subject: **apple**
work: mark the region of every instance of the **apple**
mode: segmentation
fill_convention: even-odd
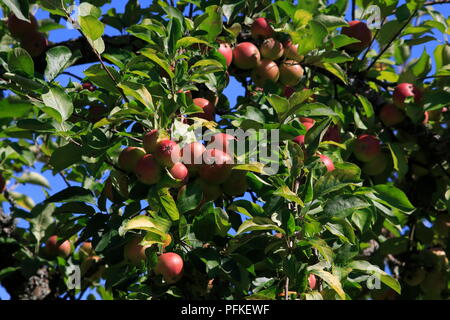
[[[92,247],[92,243],[88,241],[89,242],[83,242],[80,247],[79,252],[79,253],[81,260],[83,260],[90,256],[94,253],[94,251]]]
[[[304,127],[305,125],[306,131],[307,131],[313,127],[315,122],[315,120],[311,118],[301,117],[300,118],[300,122],[301,122]],[[292,140],[300,145],[303,145],[305,142],[305,135],[299,135]]]
[[[368,175],[374,176],[382,174],[386,169],[388,165],[389,161],[388,157],[384,152],[380,152],[372,159],[364,164],[362,168],[362,171]]]
[[[151,245],[148,245],[144,246],[140,244],[143,239],[142,237],[134,237],[125,245],[124,250],[124,257],[126,261],[137,267],[141,265],[143,261],[147,260],[146,259],[146,255],[145,250]]]
[[[359,52],[363,50],[369,46],[372,40],[372,31],[368,28],[367,24],[361,21],[355,20],[349,22],[349,27],[342,27],[342,34],[343,34],[349,37],[355,38],[361,42],[346,45],[345,48],[350,51]]]
[[[209,149],[217,149],[222,151],[226,153],[230,153],[230,141],[233,145],[233,142],[237,139],[233,136],[225,133],[217,133],[219,134],[214,134],[211,138],[210,142],[207,147]],[[231,149],[234,150],[234,144]]]
[[[171,175],[174,179],[181,180],[184,182],[188,179],[188,174],[189,176],[188,169],[182,162],[176,162],[169,170],[169,171]]]
[[[316,288],[317,282],[316,278],[314,274],[310,274],[308,278],[308,283],[311,290],[314,290]]]
[[[260,53],[263,58],[271,60],[277,60],[283,56],[284,52],[284,48],[281,42],[278,41],[273,38],[269,38],[264,40],[260,47]]]
[[[101,105],[92,105],[94,106],[90,106],[88,110],[88,115],[87,119],[92,123],[95,123],[99,121],[108,113],[108,109],[105,106]]]
[[[164,253],[159,256],[155,271],[156,274],[161,274],[163,277],[166,283],[171,284],[176,283],[182,277],[183,271],[183,260],[178,254],[171,252],[167,252],[169,253]]]
[[[416,103],[420,102],[422,98],[422,94],[419,88],[418,88],[414,85],[410,83],[401,83],[394,89],[393,98],[394,104],[398,107],[403,109],[405,108],[405,104],[404,102],[407,97],[413,97]]]
[[[390,126],[394,126],[402,122],[405,118],[403,111],[398,108],[393,104],[385,104],[381,109],[379,115],[380,120],[387,126],[390,127]]]
[[[135,168],[135,172],[138,178],[142,183],[150,185],[158,183],[161,177],[161,170],[160,166],[152,154],[147,154],[139,160]]]
[[[134,170],[139,160],[143,158],[144,157],[146,153],[144,149],[139,147],[128,147],[124,149],[123,149],[119,155],[118,159],[119,167],[125,171],[128,172],[134,172]]]
[[[66,258],[70,256],[72,250],[72,246],[69,240],[66,240],[62,242],[58,242],[58,236],[56,235],[51,235],[46,242],[45,250],[48,256],[53,257],[60,256]]]
[[[48,41],[44,34],[42,33],[33,33],[28,35],[27,35],[21,39],[21,47],[27,51],[30,55],[32,57],[36,57],[44,53],[48,45]]]
[[[341,140],[340,129],[338,125],[330,125],[323,137],[323,141],[332,141],[337,143],[341,143]]]
[[[105,194],[105,195],[110,201],[114,203],[118,203],[123,201],[129,197],[128,186],[128,177],[124,174],[116,173],[118,174],[114,177],[117,181],[118,185],[118,189],[114,189],[113,185],[113,181],[111,175],[105,182],[104,190]]]
[[[188,144],[183,147],[181,151],[182,161],[186,166],[188,168],[189,172],[193,173],[197,172],[200,166],[203,162],[203,153],[204,153],[206,149],[204,145],[202,143],[198,142],[193,142],[189,144]]]
[[[171,140],[168,139],[158,142],[154,154],[155,159],[162,165],[170,168],[176,163],[181,161],[181,150],[178,144]]]
[[[324,155],[320,154],[319,157],[320,159],[326,167],[329,172],[333,171],[335,169],[333,161],[328,157]]]
[[[302,78],[304,73],[304,71],[300,64],[297,61],[293,60],[287,60],[283,62],[282,62],[279,68],[280,73],[279,78],[282,84],[289,86],[294,86],[298,84]]]
[[[246,174],[247,176],[247,172],[242,170],[232,170],[232,171],[229,177],[223,184],[221,187],[224,193],[230,196],[240,196],[244,194],[247,190],[248,186],[247,179]]]
[[[236,67],[240,69],[246,70],[253,69],[258,65],[261,59],[260,53],[257,47],[253,44],[249,42],[242,42],[237,45],[233,50],[233,62]]]
[[[293,44],[292,41],[289,40],[284,43],[284,57],[287,59],[294,60],[298,62],[299,62],[303,61],[304,57],[304,56],[298,54],[298,44]]]
[[[233,57],[233,51],[229,43],[220,43],[220,45],[218,51],[220,53],[225,57],[227,67],[229,67],[231,65]]]
[[[168,133],[163,130],[161,130],[153,129],[145,134],[143,138],[143,146],[146,152],[148,153],[152,153],[156,151],[157,145],[159,141],[170,139],[170,137]]]
[[[204,163],[200,166],[199,173],[201,179],[212,184],[222,184],[227,180],[231,173],[232,169],[232,165],[233,159],[226,153],[220,150],[216,149],[207,149],[203,155],[203,159]]]
[[[29,18],[30,22],[23,20],[20,19],[15,16],[14,13],[11,13],[8,18],[7,23],[8,28],[10,32],[13,37],[21,39],[28,36],[29,34],[33,34],[37,33],[38,29],[38,23],[35,17],[31,14],[30,13]]]
[[[268,22],[265,18],[260,17],[255,19],[251,26],[251,34],[254,39],[262,39],[272,37],[274,33],[274,31]]]
[[[280,72],[278,66],[274,61],[267,59],[262,59],[258,65],[258,66],[253,69],[252,74],[252,78],[256,85],[262,87],[266,81],[270,81],[276,83],[280,75]]]
[[[3,193],[5,191],[6,187],[6,181],[0,173],[0,193]]]
[[[367,134],[363,134],[357,138],[353,145],[353,153],[357,159],[363,162],[368,162],[373,159],[381,152],[381,148],[380,141],[375,136]]]
[[[196,98],[192,100],[194,104],[203,109],[203,113],[201,113],[193,114],[192,116],[204,119],[210,121],[214,121],[215,108],[215,104],[210,101],[210,100],[203,98]]]
[[[101,257],[97,256],[90,256],[80,264],[80,272],[82,277],[85,277],[88,282],[94,282],[101,278],[103,273],[105,269],[105,265],[104,264],[100,264],[101,260]]]
[[[290,86],[285,86],[283,90],[283,93],[284,97],[289,98],[296,92],[295,88],[294,88]]]
[[[82,89],[91,91],[92,92],[96,90],[95,86],[91,85],[93,84],[89,82],[86,82],[82,84]]]

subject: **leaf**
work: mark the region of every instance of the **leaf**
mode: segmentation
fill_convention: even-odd
[[[341,219],[346,217],[352,214],[355,210],[366,208],[370,206],[370,203],[366,201],[359,197],[351,195],[339,195],[327,201],[323,211],[324,215],[330,218],[330,217]]]
[[[29,76],[34,77],[34,63],[32,58],[29,53],[25,50],[21,48],[15,48],[8,52],[8,66],[10,71],[14,73],[21,72]]]
[[[91,82],[97,86],[105,89],[111,93],[116,94],[120,93],[114,82],[109,76],[107,72],[103,68],[101,64],[96,64],[91,66],[86,70],[85,69],[84,74],[88,77]],[[107,67],[109,71],[116,80],[116,81],[120,82],[120,76],[118,72],[112,67]]]
[[[369,100],[365,97],[359,94],[357,94],[357,96],[361,103],[364,109],[366,117],[368,118],[372,118],[373,117],[375,113],[374,112],[373,107]]]
[[[411,213],[416,209],[411,203],[403,191],[393,186],[384,184],[385,185],[377,185],[371,188],[375,191],[374,194],[377,201],[387,205],[398,209],[406,213]]]
[[[198,25],[197,29],[207,32],[207,37],[206,37],[209,42],[215,42],[216,38],[222,31],[222,24],[223,26],[222,18],[223,20],[222,13],[222,8],[216,5],[213,5],[206,7],[204,15],[207,18],[202,18],[202,22]]]
[[[319,22],[323,25],[328,29],[331,30],[348,25],[346,21],[342,18],[330,15],[329,15],[320,14],[313,19],[318,22]]]
[[[408,159],[401,145],[393,143],[388,143],[389,150],[390,150],[393,162],[394,168],[398,173],[398,178],[401,179],[405,176],[408,171]]]
[[[306,116],[304,117],[317,116],[337,116],[336,112],[335,112],[329,107],[321,103],[315,102],[314,103],[310,103],[301,105],[299,109],[296,112],[297,115]]]
[[[57,149],[52,153],[50,158],[49,163],[53,168],[56,173],[63,170],[80,161],[81,161],[82,149],[81,147],[72,143],[70,143]]]
[[[306,241],[310,244],[316,249],[318,250],[320,254],[324,257],[327,262],[332,263],[334,255],[333,251],[327,244],[324,239],[313,239]]]
[[[79,57],[72,57],[72,51],[68,47],[62,46],[58,46],[50,49],[46,51],[46,57],[47,65],[45,71],[45,76],[48,81],[52,81],[54,79],[67,68],[73,64]]]
[[[334,75],[347,85],[348,83],[347,76],[346,74],[338,64],[334,63],[322,63],[324,64],[319,64],[319,67],[321,67],[328,71]]]
[[[158,65],[168,74],[170,78],[174,78],[174,75],[167,62],[162,60],[156,55],[156,51],[155,50],[146,48],[141,50],[140,53]]]
[[[177,206],[181,214],[192,210],[198,207],[203,197],[202,190],[198,180],[188,184],[180,190],[179,196],[177,198]]]
[[[359,40],[350,37],[342,34],[341,34],[334,36],[331,40],[335,49],[338,49],[353,43],[359,43]]]
[[[81,29],[88,39],[94,41],[100,38],[103,34],[105,26],[104,25],[99,19],[91,15],[86,15],[88,16],[80,16],[78,20],[81,27]]]
[[[0,118],[21,118],[26,116],[32,110],[33,106],[32,104],[27,101],[14,100],[6,98],[2,98],[4,99],[0,99]]]
[[[212,46],[210,43],[204,40],[195,37],[187,36],[189,37],[184,37],[178,40],[175,47],[175,49],[188,47],[194,44],[203,44],[210,47]]]
[[[247,220],[242,223],[237,231],[236,236],[245,232],[249,232],[259,230],[274,230],[284,234],[285,232],[283,229],[274,224],[274,223],[271,219],[264,217],[255,217]]]
[[[30,222],[31,226],[30,230],[36,239],[39,244],[44,237],[47,229],[53,222],[53,214],[55,210],[55,205],[52,203],[48,203],[46,204],[40,204],[36,205],[30,213],[31,218],[28,221]]]
[[[20,176],[17,180],[18,182],[31,184],[42,186],[46,188],[51,189],[50,185],[48,181],[45,177],[40,174],[36,172],[27,172]]]
[[[326,271],[309,267],[308,269],[310,269],[312,273],[316,275],[325,281],[339,296],[342,300],[345,300],[346,298],[345,292],[343,290],[342,285],[338,277]]]
[[[378,266],[370,264],[368,261],[360,260],[350,262],[347,266],[353,269],[365,271],[369,274],[377,276],[384,284],[391,288],[399,294],[401,294],[401,287],[399,282],[395,279],[379,268]]]
[[[289,201],[294,202],[303,207],[304,205],[303,201],[292,191],[286,186],[284,186],[279,188],[272,194],[275,196],[279,196],[284,198]]]
[[[169,232],[171,225],[171,221],[158,216],[154,217],[144,215],[140,215],[128,220],[125,220],[119,230],[119,235],[123,236],[127,231],[132,230],[143,230],[155,233],[164,236]]]
[[[431,70],[431,60],[425,48],[424,49],[421,56],[410,68],[410,69],[415,76],[419,78],[421,77],[425,77]]]
[[[46,203],[52,203],[52,202],[56,203],[79,202],[77,201],[84,202],[94,204],[96,203],[94,195],[90,190],[80,187],[76,186],[72,186],[65,189],[57,193],[50,197],[45,200]]]
[[[52,116],[60,123],[67,120],[72,114],[74,108],[71,100],[67,94],[65,93],[63,89],[56,87],[51,87],[47,93],[41,95],[44,103],[46,107],[51,108],[57,112]]]
[[[159,200],[165,212],[170,218],[173,222],[179,220],[180,214],[177,207],[175,202],[171,194],[170,193],[169,188],[161,188],[157,191],[159,198]]]

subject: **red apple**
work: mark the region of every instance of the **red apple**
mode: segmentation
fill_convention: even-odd
[[[224,193],[230,196],[239,196],[243,195],[246,191],[248,187],[247,178],[246,176],[247,172],[242,170],[232,170],[232,171],[229,178],[225,181],[221,187]]]
[[[284,55],[286,59],[294,60],[298,62],[299,62],[303,61],[304,57],[304,56],[298,54],[298,44],[293,44],[292,41],[289,40],[284,43]]]
[[[82,277],[86,277],[88,281],[92,282],[96,281],[101,278],[102,275],[105,269],[105,265],[100,265],[101,257],[99,256],[91,256],[89,257],[88,257],[81,263],[80,268],[81,275]]]
[[[332,141],[337,143],[341,143],[340,129],[339,126],[335,125],[331,125],[327,130],[323,137],[323,141]]]
[[[344,47],[350,51],[358,52],[363,50],[369,46],[372,40],[372,32],[368,27],[366,23],[357,20],[348,22],[349,27],[342,27],[342,34],[346,35],[350,37],[355,38],[361,42],[346,45],[348,46]]]
[[[214,134],[211,138],[210,142],[207,147],[209,149],[217,149],[222,151],[226,153],[229,153],[230,149],[230,143],[234,144],[232,143],[237,139],[233,136],[225,133],[217,133],[219,134]]]
[[[82,84],[82,89],[88,90],[92,92],[96,90],[95,86],[93,85],[91,84],[93,83],[87,82],[86,82]]]
[[[300,118],[300,122],[301,122],[304,127],[305,125],[306,131],[307,131],[313,127],[315,122],[315,120],[311,118],[301,117]],[[300,135],[293,139],[294,143],[295,142],[299,144],[299,145],[303,145],[305,142],[305,135]]]
[[[21,40],[21,47],[27,51],[30,55],[32,57],[36,57],[40,55],[45,52],[48,45],[48,41],[44,34],[42,33],[33,33],[23,37]]]
[[[304,73],[304,71],[300,64],[297,61],[293,60],[286,60],[279,66],[280,74],[279,78],[281,82],[281,83],[287,86],[294,86],[298,84],[302,78]]]
[[[161,177],[161,169],[159,163],[155,159],[153,155],[147,154],[139,160],[135,168],[135,172],[137,177],[142,183],[150,185],[158,183]]]
[[[108,110],[105,106],[101,105],[92,105],[94,106],[90,106],[88,110],[88,115],[87,119],[92,123],[95,123],[99,121],[103,118],[108,114]]]
[[[317,282],[316,278],[314,274],[310,274],[308,278],[308,283],[311,290],[314,290],[316,288]]]
[[[266,59],[273,60],[277,60],[282,57],[284,53],[284,49],[282,43],[272,38],[268,38],[261,44],[260,49],[261,56]]]
[[[118,160],[118,161],[120,168],[127,172],[134,172],[134,170],[138,162],[146,153],[144,149],[139,147],[128,147],[124,149],[123,149],[120,154]]]
[[[228,67],[231,65],[233,56],[233,51],[229,43],[220,43],[220,48],[219,46],[218,52],[222,54],[225,58],[227,67]]]
[[[161,254],[158,258],[158,262],[155,269],[155,274],[161,274],[166,282],[169,284],[172,284],[178,281],[182,277],[183,271],[183,260],[178,254],[171,252]]]
[[[13,14],[15,13],[11,13],[8,18],[7,22],[8,28],[11,33],[13,37],[21,39],[28,36],[30,34],[35,34],[38,30],[38,24],[36,18],[32,15],[30,13],[29,18],[30,22],[25,21],[18,18]]]
[[[380,140],[372,135],[365,134],[358,137],[353,146],[353,153],[357,159],[363,162],[368,162],[375,158],[381,151]]]
[[[175,179],[184,181],[187,180],[189,173],[188,175],[188,170],[186,166],[181,162],[176,162],[169,171],[173,178]]]
[[[273,36],[274,32],[274,31],[268,22],[265,18],[256,18],[252,24],[251,29],[251,34],[254,39],[268,38]]]
[[[394,90],[393,96],[393,100],[395,105],[400,108],[405,108],[405,104],[404,102],[407,97],[414,97],[414,101],[417,103],[421,101],[422,97],[422,94],[419,88],[418,88],[412,84],[408,83],[400,83]]]
[[[178,144],[171,140],[166,139],[161,141],[157,143],[157,146],[154,155],[155,159],[162,165],[170,168],[176,163],[181,161],[181,150]]]
[[[290,86],[285,86],[284,89],[283,93],[284,97],[289,98],[296,92],[295,88],[294,88]]]
[[[266,81],[274,82],[275,83],[278,79],[280,75],[280,72],[278,66],[274,61],[267,59],[262,59],[258,65],[258,66],[254,68],[252,74],[252,78],[256,85],[260,86],[264,85]]]
[[[259,63],[261,59],[260,53],[257,47],[253,44],[249,42],[242,42],[237,45],[233,50],[233,62],[237,68],[247,70],[255,68]]]
[[[321,160],[326,167],[329,172],[333,171],[335,169],[333,161],[328,157],[324,155],[319,155],[320,160]]]
[[[209,100],[208,99],[200,98],[197,98],[193,99],[194,104],[198,106],[203,109],[203,113],[193,114],[192,116],[204,119],[210,121],[214,121],[215,108],[215,104]]]
[[[72,248],[71,244],[69,240],[65,240],[64,242],[58,242],[58,237],[57,235],[53,235],[48,238],[48,239],[46,243],[45,250],[48,256],[53,257],[60,256],[66,258],[70,256],[72,249]]]
[[[377,155],[371,160],[365,163],[362,168],[362,171],[368,175],[374,176],[382,174],[386,169],[388,165],[389,160],[387,155],[383,152],[381,152]]]
[[[83,242],[81,246],[80,245],[79,254],[81,259],[83,260],[88,257],[92,255],[94,252],[94,251],[92,247],[92,243],[88,241],[87,242]]]
[[[197,171],[203,161],[203,153],[206,149],[205,147],[202,143],[198,142],[193,142],[191,143],[186,145],[182,148],[181,153],[182,157],[182,161],[187,167],[189,171],[193,173]]]
[[[387,126],[394,126],[402,122],[405,118],[404,112],[395,106],[396,105],[390,104],[385,104],[381,109],[379,115],[380,120]]]
[[[153,129],[145,134],[143,138],[143,146],[146,152],[148,153],[152,153],[156,151],[157,143],[163,140],[171,139],[168,133],[162,130]]]
[[[232,164],[233,160],[228,154],[220,150],[216,149],[208,149],[204,152],[203,157],[204,163],[200,166],[199,173],[200,177],[205,181],[214,184],[219,184],[223,183],[227,180],[231,173],[232,169]]]
[[[145,251],[149,246],[150,245],[144,246],[140,244],[143,239],[142,237],[136,237],[132,239],[125,245],[124,250],[124,254],[125,260],[135,266],[139,266],[143,263],[141,262],[146,260],[146,256]]]

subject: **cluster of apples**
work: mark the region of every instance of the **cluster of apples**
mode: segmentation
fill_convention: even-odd
[[[275,83],[280,82],[284,85],[293,86],[297,85],[303,77],[304,71],[300,63],[304,58],[297,53],[298,45],[294,45],[290,40],[283,43],[277,40],[275,32],[269,23],[265,18],[256,18],[252,24],[251,29],[251,33],[252,37],[259,46],[258,48],[254,43],[248,41],[239,43],[233,48],[228,44],[222,43],[218,51],[225,57],[228,67],[233,63],[238,69],[245,70],[252,70],[252,78],[257,86],[263,86],[266,81],[270,81]]]
[[[46,37],[43,33],[38,32],[38,24],[36,19],[31,13],[29,16],[29,22],[18,18],[12,13],[8,16],[7,24],[8,28],[12,36],[20,40],[22,48],[24,48],[32,57],[36,57],[42,54],[46,49],[48,45],[48,41]]]

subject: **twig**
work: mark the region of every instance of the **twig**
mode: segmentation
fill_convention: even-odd
[[[83,81],[83,78],[80,77],[70,72],[66,71],[65,71],[61,73],[75,78],[81,81]]]
[[[70,183],[68,181],[64,175],[63,176],[62,172],[59,172],[59,174],[68,187],[71,187]]]
[[[355,20],[356,2],[356,0],[352,0],[352,20]]]
[[[284,292],[285,290],[285,300],[289,300],[289,277],[286,276],[285,285]]]

